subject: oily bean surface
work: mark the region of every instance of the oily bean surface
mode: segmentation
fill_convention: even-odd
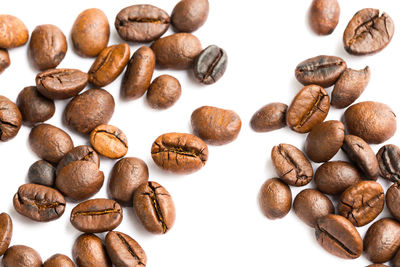
[[[391,144],[383,146],[379,151],[378,150],[377,157],[380,170],[380,176],[384,178],[393,182],[400,182],[400,148],[395,145]]]
[[[8,214],[4,212],[0,214],[0,256],[2,256],[8,248],[10,244],[12,236],[13,229],[13,225],[11,217]]]
[[[328,35],[332,33],[336,27],[339,21],[340,13],[340,8],[339,3],[335,0],[313,0],[310,8],[309,15],[309,22],[312,29],[316,34],[323,35]]]
[[[6,15],[2,14],[0,17],[0,48],[12,48],[21,46],[25,44],[28,40],[29,36],[29,32],[24,23],[18,18],[14,16],[10,15]]]
[[[398,183],[394,183],[387,191],[386,196],[386,203],[388,210],[389,208],[390,213],[396,220],[400,221],[400,186]]]
[[[273,178],[266,181],[262,186],[259,193],[259,204],[262,211],[265,216],[269,219],[278,219],[282,218],[288,214],[291,208],[292,202],[292,194],[289,186],[284,183],[278,178]]]
[[[73,246],[72,253],[73,258],[76,263],[78,267],[90,267],[94,266],[99,267],[111,267],[112,265],[102,241],[100,238],[93,234],[81,234],[76,240]]]
[[[100,154],[108,158],[114,159],[123,157],[127,153],[128,149],[128,141],[126,135],[118,128],[114,126],[110,125],[103,124],[98,126],[91,132],[90,137],[90,142],[93,148]]]
[[[4,70],[8,68],[10,66],[11,62],[8,51],[6,49],[0,48],[0,74],[4,72]]]
[[[171,22],[173,26],[177,31],[182,32],[192,32],[196,30],[202,26],[206,21],[208,17],[209,11],[209,4],[208,0],[183,0],[178,2],[174,8],[171,15]]]
[[[67,256],[62,254],[55,254],[49,258],[44,262],[43,267],[75,267],[75,265],[71,259]]]
[[[28,171],[28,179],[30,183],[38,184],[51,187],[54,186],[56,177],[56,171],[54,166],[48,162],[44,160],[39,160],[37,161],[31,165]]]
[[[91,146],[83,145],[74,148],[66,154],[65,155],[59,162],[57,166],[56,172],[57,176],[63,168],[71,163],[75,161],[87,161],[96,164],[98,168],[100,165],[100,159],[98,155]]]
[[[228,57],[226,51],[219,47],[215,45],[210,45],[201,52],[196,59],[194,63],[194,75],[196,79],[200,82],[204,84],[212,84],[219,80],[222,77],[226,70],[228,62]]]
[[[22,116],[20,111],[16,104],[11,101],[5,97],[0,95],[0,141],[4,142],[11,139],[17,135],[22,124]]]
[[[277,103],[271,103],[266,105],[261,108],[253,115],[251,119],[250,124],[253,130],[257,132],[267,132],[275,130],[282,128],[286,126],[286,114],[288,106],[285,104],[275,102]]]
[[[42,267],[42,260],[39,254],[33,249],[29,247],[22,245],[14,245],[10,247],[9,247],[5,253],[2,260],[2,263],[4,267]]]
[[[176,101],[180,98],[181,94],[181,85],[178,80],[174,77],[169,75],[162,75],[154,79],[152,83],[151,83],[146,95],[147,101],[152,108],[159,109],[166,109],[174,105]]]

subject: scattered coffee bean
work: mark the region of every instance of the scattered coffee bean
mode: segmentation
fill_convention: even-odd
[[[309,17],[309,22],[311,27],[314,32],[320,35],[328,35],[332,33],[336,27],[339,21],[340,12],[340,8],[339,3],[335,0],[313,0],[310,8]]]
[[[252,129],[257,132],[267,132],[275,130],[282,128],[286,126],[286,114],[288,106],[282,103],[271,103],[264,106],[257,111],[253,116],[250,122]]]
[[[4,212],[0,214],[0,256],[2,256],[8,248],[10,244],[12,236],[13,229],[13,225],[11,217],[6,213],[5,214]]]
[[[16,104],[11,101],[5,97],[0,95],[0,141],[4,142],[9,140],[16,136],[18,133],[22,123],[22,116]]]
[[[194,75],[197,80],[204,84],[212,84],[219,80],[223,75],[227,67],[228,60],[227,53],[222,49],[215,45],[210,45],[202,51],[196,59],[194,65]]]
[[[392,265],[390,266],[396,267],[400,267],[400,252],[398,251],[400,251],[399,249],[393,258],[392,257],[391,263]],[[380,267],[377,265],[379,265],[381,264],[377,264],[376,263],[377,267]],[[384,265],[383,265],[381,266],[388,267]]]
[[[166,109],[170,107],[180,98],[181,92],[181,85],[177,79],[172,76],[168,75],[162,75],[154,79],[149,88],[147,92],[147,100],[149,104],[152,108],[159,109]]]
[[[3,73],[4,70],[9,67],[11,63],[8,51],[5,49],[0,48],[0,74]]]
[[[71,259],[67,256],[62,254],[55,254],[49,258],[44,262],[43,267],[75,267],[75,265]]]
[[[366,267],[388,267],[388,266],[381,264],[371,264]]]
[[[378,152],[377,155],[380,171],[380,175],[384,178],[393,182],[400,182],[400,148],[395,145],[391,144],[383,146]]]
[[[178,2],[174,8],[171,15],[171,22],[175,29],[180,32],[192,32],[196,30],[202,26],[206,21],[208,17],[209,9],[209,4],[208,0],[183,0]]]
[[[38,184],[51,187],[55,185],[56,172],[54,166],[48,162],[44,160],[38,160],[30,166],[28,173],[28,179],[30,183]]]
[[[292,194],[289,186],[284,183],[278,178],[271,178],[266,181],[262,186],[259,193],[259,204],[262,211],[265,216],[269,219],[278,219],[282,218],[288,214],[291,208],[292,200]]]
[[[99,167],[100,165],[100,160],[98,155],[91,146],[83,145],[82,146],[78,146],[74,148],[66,154],[65,155],[59,162],[57,166],[56,172],[57,176],[63,168],[71,163],[75,161],[86,161],[94,163]]]
[[[400,186],[398,183],[394,183],[387,191],[386,196],[386,203],[388,210],[389,208],[390,213],[393,217],[399,221],[400,221]]]
[[[2,263],[4,267],[42,267],[42,260],[39,254],[33,249],[29,247],[22,245],[15,245],[8,248],[5,253],[2,260]]]
[[[81,234],[76,240],[73,246],[72,252],[73,258],[76,263],[78,267],[90,267],[94,266],[99,267],[111,267],[112,265],[105,248],[100,238],[93,234]]]
[[[2,37],[0,40],[0,48],[12,48],[21,46],[25,44],[28,40],[29,36],[29,32],[25,25],[21,20],[14,16],[10,15],[0,15],[0,36]]]
[[[113,159],[120,158],[126,155],[128,148],[128,141],[126,136],[121,130],[114,126],[110,125],[103,124],[98,126],[91,132],[90,137],[90,142],[93,148],[100,154],[106,157]]]

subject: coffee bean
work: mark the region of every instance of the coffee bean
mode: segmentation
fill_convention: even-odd
[[[116,201],[108,199],[90,199],[75,206],[71,212],[70,221],[73,226],[77,229],[83,232],[90,233],[98,233],[112,230],[118,226],[122,221],[123,217],[123,213],[122,208]]]
[[[206,21],[208,17],[209,9],[209,4],[208,0],[183,0],[178,2],[174,8],[171,15],[171,22],[175,29],[180,32],[192,32],[196,30],[202,26]]]
[[[274,168],[278,175],[283,181],[289,185],[296,186],[303,186],[307,184],[312,180],[313,174],[313,169],[309,160],[305,156],[302,151],[293,146],[289,144],[279,144],[278,146],[274,146],[271,153],[272,161]]]
[[[164,234],[171,229],[175,220],[175,207],[172,199],[168,191],[158,183],[149,181],[142,184],[134,191],[133,200],[133,206],[137,216],[148,232],[155,234]]]
[[[0,95],[0,141],[4,142],[9,140],[16,136],[18,133],[22,123],[22,116],[16,104],[11,101],[5,97]]]
[[[366,267],[388,267],[388,266],[381,264],[371,264]]]
[[[29,32],[25,25],[21,20],[14,16],[10,15],[0,15],[0,36],[3,36],[0,40],[0,48],[12,48],[21,46],[25,44],[28,40],[29,36]]]
[[[309,22],[312,29],[316,34],[323,35],[328,35],[332,33],[336,27],[339,21],[340,12],[340,8],[339,3],[335,0],[313,0],[310,8],[309,15]]]
[[[167,171],[184,174],[192,173],[201,169],[206,164],[208,157],[208,148],[204,141],[194,135],[183,133],[167,133],[158,137],[154,142],[151,149],[151,154],[154,161],[159,167]]]
[[[72,28],[71,33],[71,38],[75,49],[78,54],[82,56],[89,57],[96,57],[103,49],[107,47],[108,41],[109,41],[110,29],[107,17],[104,12],[96,8],[92,8],[83,11],[79,15],[75,21]]]
[[[150,48],[143,46],[138,49],[132,56],[130,60],[122,82],[122,86],[121,91],[125,98],[132,99],[136,99],[144,95],[150,85],[155,66],[155,57],[154,53]]]
[[[339,57],[322,55],[316,57],[310,58],[298,64],[296,68],[295,73],[296,78],[301,84],[306,85],[314,84],[326,88],[331,86],[337,81],[341,74],[345,71],[347,66],[345,61]]]
[[[231,110],[227,110],[215,107],[208,106],[204,106],[197,109],[192,113],[191,118],[191,123],[193,130],[193,132],[207,143],[213,145],[223,145],[231,142],[235,140],[240,132],[241,126],[241,119],[235,112]]]
[[[394,23],[389,15],[383,12],[381,15],[378,9],[367,8],[359,11],[352,18],[344,31],[343,38],[344,46],[347,52],[356,55],[364,55],[379,52],[389,44],[394,34]]]
[[[374,220],[382,211],[384,207],[384,192],[382,187],[379,183],[372,181],[362,181],[346,189],[341,196],[337,208],[338,214],[344,216],[356,226],[360,227],[365,225]]]
[[[396,267],[400,267],[400,252],[398,251],[400,251],[399,249],[393,258],[392,257],[391,263],[392,265],[390,266]],[[376,264],[377,266],[378,267],[379,264]],[[383,266],[387,267],[388,266],[382,265]]]
[[[383,146],[379,151],[378,150],[377,157],[380,170],[380,175],[384,178],[393,182],[400,182],[400,148],[395,145],[391,144]]]
[[[170,107],[180,98],[181,92],[181,85],[177,79],[172,76],[168,75],[162,75],[154,79],[149,88],[147,92],[147,100],[149,104],[152,108],[159,109],[166,109]]]
[[[389,260],[393,257],[400,246],[400,224],[394,220],[389,218],[384,218],[377,221],[370,226],[364,238],[364,250],[366,255],[368,259],[374,263],[383,263]]]
[[[8,248],[3,257],[2,262],[3,266],[6,267],[42,267],[42,260],[39,254],[33,249],[29,247],[22,245],[15,245]]]
[[[93,148],[100,154],[108,158],[114,159],[119,158],[125,156],[128,150],[128,141],[126,136],[121,130],[114,126],[110,125],[103,124],[98,126],[91,132],[90,137],[90,142]]]
[[[376,180],[379,174],[379,167],[377,159],[373,151],[369,145],[365,141],[359,137],[352,135],[345,135],[342,147],[342,149],[347,155],[351,161],[355,163],[355,164],[364,174],[365,178],[370,179]]]
[[[219,80],[223,75],[227,67],[228,59],[226,52],[222,49],[215,45],[211,45],[204,49],[199,55],[196,59],[194,66],[194,75],[197,80],[204,84],[212,84]]]
[[[101,124],[106,124],[111,118],[114,112],[115,103],[112,95],[103,89],[89,89],[83,93],[73,98],[68,104],[65,109],[64,114],[64,119],[65,123],[77,131],[85,134],[89,133],[97,126]]]
[[[151,47],[155,54],[157,63],[161,67],[176,69],[187,69],[191,67],[197,57],[202,51],[202,47],[200,42],[198,38],[191,34],[187,33],[178,33],[156,40],[151,46]]]
[[[349,220],[343,217],[338,215],[331,214],[321,218],[317,221],[317,225],[315,231],[316,238],[319,244],[327,251],[333,255],[346,259],[354,259],[360,257],[363,250],[363,241],[360,235],[356,229]]]
[[[48,162],[44,160],[38,160],[30,166],[28,173],[28,179],[30,183],[38,184],[51,187],[55,185],[56,172],[54,166]]]
[[[65,155],[60,161],[57,166],[56,172],[57,176],[63,168],[71,163],[75,161],[86,161],[94,163],[99,167],[100,165],[100,160],[98,154],[94,151],[92,147],[85,145],[81,145],[83,146],[78,146],[74,148],[66,154]]]
[[[351,164],[347,162],[341,161],[333,161],[331,162],[327,162],[319,166],[315,173],[314,180],[317,187],[320,192],[331,195],[336,195],[340,194],[344,191],[349,187],[356,184],[361,181],[361,173]]]
[[[286,113],[286,122],[289,127],[293,130],[300,133],[306,133],[310,131],[314,127],[324,121],[328,113],[330,108],[329,101],[329,97],[326,91],[321,87],[317,85],[310,85],[305,87],[296,95],[288,109]]]
[[[138,158],[131,157],[127,157],[120,160],[115,164],[112,170],[109,185],[109,191],[113,199],[124,205],[132,205],[133,193],[139,186],[141,184],[148,181],[149,174],[147,165],[144,161]]]
[[[331,97],[331,105],[337,108],[344,108],[348,106],[354,102],[363,92],[367,86],[369,82],[370,78],[370,70],[368,66],[361,70],[355,70],[348,68],[344,71],[336,83],[332,92]]]
[[[284,183],[278,178],[271,178],[264,183],[261,188],[259,192],[259,204],[262,211],[265,216],[269,219],[278,219],[282,218],[288,214],[291,208],[292,200],[292,194],[289,186]]]
[[[111,267],[112,265],[105,248],[100,238],[93,234],[81,234],[76,240],[73,246],[72,252],[73,258],[76,263],[78,267],[90,267],[94,266],[99,267]]]
[[[5,49],[0,48],[0,74],[3,73],[4,70],[9,67],[11,63],[8,51]]]
[[[170,16],[163,10],[151,5],[133,5],[123,9],[116,15],[115,26],[118,33],[121,38],[127,41],[136,42],[150,42],[155,40],[162,36],[168,29],[170,24]]]
[[[44,262],[43,267],[75,267],[75,265],[71,259],[67,256],[62,254],[55,254],[49,258]]]
[[[344,125],[340,121],[332,120],[330,121],[326,121],[316,126],[311,130],[306,139],[305,146],[305,151],[307,155],[312,161],[317,162],[325,162],[330,160],[340,149],[343,143],[344,137]]]
[[[271,103],[264,106],[257,111],[252,117],[250,124],[253,130],[257,132],[267,132],[275,130],[282,128],[286,126],[286,114],[288,106],[282,103]]]
[[[6,213],[5,214],[4,212],[0,214],[0,256],[2,256],[8,248],[10,244],[12,236],[13,229],[13,225],[11,217]]]
[[[35,66],[40,70],[45,70],[49,69],[54,68],[59,65],[64,58],[68,47],[66,38],[62,31],[58,27],[54,25],[48,24],[37,26],[32,33],[29,45],[29,52]]]
[[[387,191],[386,196],[386,203],[388,210],[389,208],[390,213],[395,219],[400,220],[400,187],[399,189],[400,185],[398,183],[394,183]]]
[[[118,267],[129,266],[131,267],[146,266],[147,258],[145,252],[139,244],[132,238],[128,235],[120,232],[112,231],[106,235],[105,241],[105,245],[109,256],[114,265]]]

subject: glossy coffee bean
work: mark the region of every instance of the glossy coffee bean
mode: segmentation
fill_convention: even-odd
[[[0,74],[4,72],[4,70],[8,68],[10,66],[11,62],[8,51],[5,49],[0,48]]]
[[[272,162],[275,169],[278,175],[283,181],[289,185],[296,186],[303,186],[307,184],[312,180],[313,174],[313,169],[309,160],[305,156],[302,151],[293,146],[289,144],[279,144],[278,146],[274,146],[271,153]]]
[[[73,246],[72,252],[73,258],[76,263],[78,267],[90,267],[94,266],[99,267],[111,267],[112,265],[102,241],[100,238],[93,234],[81,234],[76,240]]]
[[[379,9],[366,8],[357,12],[350,21],[345,30],[343,36],[344,47],[349,54],[359,55],[372,54],[380,51],[390,43],[394,33],[394,23],[389,15],[383,12],[381,15]]]
[[[210,45],[202,51],[196,59],[194,66],[194,75],[196,79],[200,82],[204,84],[212,84],[219,80],[223,75],[227,67],[228,61],[227,53],[223,49],[219,47],[214,45]]]
[[[28,171],[28,179],[30,183],[38,184],[51,187],[54,186],[56,177],[56,172],[54,166],[48,162],[44,160],[39,160],[37,161],[31,165]]]
[[[24,23],[18,18],[14,16],[10,15],[6,15],[2,14],[4,15],[0,15],[0,36],[2,37],[0,40],[0,48],[12,48],[21,46],[25,44],[28,40],[29,36],[29,32]]]
[[[74,148],[66,154],[65,155],[59,162],[57,166],[56,172],[57,176],[63,168],[71,163],[75,161],[84,161],[91,162],[95,164],[96,164],[98,168],[100,165],[100,160],[98,155],[95,150],[91,147],[86,145],[82,145]]]
[[[400,221],[400,186],[398,183],[394,183],[387,191],[386,196],[386,203],[388,210],[389,208],[390,213],[396,220]]]
[[[181,94],[181,85],[178,80],[174,77],[169,75],[162,75],[154,79],[152,83],[151,83],[146,95],[147,101],[152,108],[159,109],[166,109],[174,105],[176,101],[180,98]]]
[[[11,217],[6,213],[5,214],[4,212],[0,214],[0,256],[2,256],[8,248],[10,244],[12,236],[13,230],[13,225]]]
[[[180,32],[192,32],[196,30],[202,26],[206,21],[208,17],[209,9],[209,4],[208,0],[183,0],[178,2],[174,8],[171,15],[171,22],[175,29]]]
[[[257,111],[252,117],[250,124],[253,130],[257,132],[267,132],[275,130],[282,128],[286,126],[286,114],[288,106],[282,103],[271,103],[264,106]]]
[[[5,97],[0,95],[0,141],[4,142],[9,140],[16,136],[18,133],[22,123],[22,116],[20,111],[16,104],[11,101]]]
[[[83,232],[90,233],[97,233],[109,231],[113,230],[115,228],[122,222],[123,214],[122,208],[116,201],[108,199],[102,199],[91,199],[81,203],[74,207],[71,212],[70,221],[73,226],[77,229]]]
[[[269,219],[278,219],[282,218],[288,214],[291,208],[292,202],[292,194],[289,186],[284,183],[278,178],[271,178],[264,183],[261,188],[259,192],[259,204],[262,211],[265,216]]]
[[[75,267],[75,265],[71,259],[67,256],[62,254],[55,254],[49,258],[44,262],[43,267]]]
[[[332,33],[336,27],[339,21],[340,12],[340,8],[339,3],[335,0],[314,0],[311,5],[309,13],[309,22],[312,29],[316,34],[323,35],[328,35]]]
[[[395,145],[391,144],[383,146],[378,152],[377,155],[380,171],[380,176],[384,178],[393,182],[400,182],[400,148]]]
[[[91,132],[90,137],[90,142],[93,148],[100,154],[108,158],[114,159],[119,158],[125,156],[128,150],[128,141],[126,135],[118,128],[114,126],[110,125],[103,124],[98,126]]]
[[[194,134],[198,136],[207,143],[213,145],[222,145],[227,144],[235,140],[240,132],[241,126],[241,119],[235,112],[231,110],[227,110],[215,107],[208,106],[204,106],[197,109],[192,113],[191,118],[191,123],[193,130]]]
[[[42,260],[39,254],[33,249],[29,247],[22,245],[14,245],[10,247],[9,247],[5,253],[2,260],[2,263],[4,267],[42,267]]]

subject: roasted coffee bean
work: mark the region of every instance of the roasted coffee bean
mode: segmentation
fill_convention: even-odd
[[[118,226],[122,221],[123,217],[123,213],[122,208],[116,201],[108,199],[90,199],[75,206],[71,212],[70,221],[73,226],[77,229],[83,232],[90,233],[98,233],[112,230]]]
[[[343,217],[338,215],[331,214],[321,218],[317,220],[317,225],[315,231],[316,238],[319,244],[327,251],[332,254],[341,258],[348,259],[354,259],[360,257],[363,250],[363,241],[360,235],[357,230],[350,221]]]
[[[376,180],[379,174],[379,165],[376,157],[373,151],[369,145],[365,141],[359,137],[354,135],[346,135],[343,142],[342,149],[347,155],[351,161],[355,163],[358,168],[363,172],[365,178]]]
[[[340,121],[332,120],[330,121],[326,121],[316,126],[311,130],[306,139],[305,146],[305,151],[307,155],[312,161],[317,162],[325,162],[330,160],[340,149],[343,143],[344,137],[344,125]]]
[[[306,85],[314,84],[326,88],[331,86],[337,81],[341,74],[345,71],[347,66],[345,61],[339,57],[322,55],[316,57],[310,58],[298,64],[296,68],[295,73],[296,78],[301,84]]]
[[[357,12],[350,21],[345,30],[343,36],[344,47],[349,54],[359,55],[372,54],[380,51],[390,43],[394,33],[394,23],[388,14],[383,12],[380,16],[380,12],[378,9],[366,8]]]
[[[400,221],[400,186],[398,183],[394,183],[387,191],[386,196],[386,204],[392,216],[396,219]]]
[[[372,181],[362,181],[346,189],[341,196],[338,202],[337,210],[339,215],[345,217],[355,225],[355,226],[360,227],[365,225],[374,220],[382,211],[384,207],[384,192],[382,187],[379,183]]]
[[[30,166],[28,173],[28,179],[30,183],[38,184],[51,187],[54,186],[56,177],[56,172],[54,166],[48,162],[44,160],[38,160]]]
[[[88,74],[76,69],[51,69],[37,74],[36,79],[36,84],[37,88],[41,94],[48,98],[53,99],[66,99],[72,97],[76,95],[86,87],[89,78]]]
[[[222,49],[215,45],[211,45],[204,49],[199,55],[196,59],[194,66],[194,75],[197,80],[204,84],[212,84],[219,80],[223,75],[227,67],[228,60],[227,53]]]
[[[112,265],[105,248],[100,238],[93,234],[81,234],[76,240],[73,247],[72,252],[73,258],[76,263],[78,267],[90,267],[94,266],[99,267],[111,267]]]
[[[168,29],[170,24],[170,16],[163,10],[151,5],[133,5],[123,9],[116,15],[115,26],[118,33],[121,38],[127,41],[136,42],[150,42],[155,40],[162,36]]]
[[[83,145],[82,146],[78,146],[74,148],[63,157],[60,161],[57,166],[56,172],[57,176],[63,168],[71,163],[75,161],[86,161],[94,163],[99,167],[100,165],[100,160],[98,155],[91,146]]]
[[[388,266],[381,264],[371,264],[366,267],[388,267]]]
[[[180,32],[192,32],[196,30],[202,26],[206,21],[208,17],[209,9],[209,4],[208,0],[183,0],[178,2],[174,8],[171,15],[171,22],[175,29]]]
[[[162,75],[154,79],[149,88],[147,92],[147,100],[149,104],[152,108],[159,109],[166,109],[170,107],[180,98],[181,94],[181,85],[177,79],[172,76],[168,75]]]
[[[89,133],[97,126],[101,124],[106,124],[111,118],[114,112],[115,103],[112,95],[103,89],[89,89],[83,93],[73,98],[68,104],[65,109],[64,113],[64,117],[65,123],[77,131],[85,134]]]
[[[66,196],[78,201],[86,199],[92,196],[98,192],[102,186],[104,181],[104,176],[103,172],[98,169],[98,165],[92,162],[79,160],[80,161],[74,161],[61,169],[56,178],[56,187]]]
[[[370,78],[370,70],[368,66],[361,70],[355,70],[348,68],[345,70],[337,81],[332,92],[331,97],[331,105],[337,108],[344,108],[348,106],[354,102],[363,92],[367,86],[369,82]]]
[[[395,145],[391,144],[383,146],[379,151],[378,150],[377,157],[380,170],[380,175],[384,178],[391,181],[396,182],[400,182],[400,148]]]
[[[259,194],[259,204],[262,211],[265,216],[269,219],[278,219],[282,218],[288,214],[291,208],[292,200],[292,194],[289,186],[284,183],[278,178],[271,178],[264,183],[261,188]]]
[[[21,126],[22,122],[22,116],[16,104],[11,101],[5,97],[0,95],[0,141],[7,141],[11,139],[17,135]]]
[[[120,160],[115,164],[112,170],[109,185],[109,191],[113,199],[125,205],[132,205],[133,196],[133,192],[143,183],[148,181],[149,174],[147,165],[144,161],[138,158],[131,157],[127,157]]]
[[[200,170],[206,163],[208,158],[208,148],[204,141],[194,135],[183,133],[167,133],[158,137],[154,142],[151,149],[151,154],[154,161],[159,167],[165,170],[176,173],[187,174]]]
[[[336,27],[339,21],[340,12],[340,8],[339,3],[335,0],[314,0],[311,5],[309,13],[309,22],[312,29],[316,34],[323,35],[328,35],[332,33]]]
[[[315,173],[314,180],[317,187],[320,192],[331,195],[336,195],[340,194],[344,191],[349,187],[354,185],[361,181],[362,176],[358,169],[351,164],[347,162],[341,161],[334,161],[330,162],[327,162],[319,166]]]
[[[235,112],[231,110],[227,110],[215,107],[208,106],[204,106],[197,109],[192,113],[191,118],[191,123],[193,130],[194,134],[198,136],[202,139],[207,143],[213,145],[223,145],[231,142],[235,140],[240,132],[241,126],[241,119]]]
[[[29,45],[29,52],[35,66],[40,70],[45,70],[49,69],[54,68],[59,65],[64,58],[68,47],[66,38],[62,31],[58,27],[54,25],[48,24],[44,24],[36,27],[32,33]]]
[[[158,183],[149,181],[142,184],[134,191],[133,200],[133,206],[137,216],[142,223],[146,230],[154,234],[164,234],[171,229],[175,220],[175,207],[172,199],[168,191]]]
[[[93,148],[100,154],[108,158],[114,159],[119,158],[125,156],[128,150],[128,141],[126,136],[121,130],[114,126],[110,125],[103,124],[98,126],[91,132],[90,137],[90,142]]]
[[[141,246],[132,238],[128,235],[120,232],[112,231],[106,235],[105,244],[107,252],[113,263],[115,267],[133,267],[146,266],[147,258],[145,252]]]
[[[3,257],[2,262],[3,266],[6,267],[42,267],[42,260],[39,254],[33,249],[29,247],[22,245],[14,245],[7,249]]]
[[[127,64],[129,60],[130,54],[130,48],[126,43],[122,43],[122,44],[110,46],[101,51],[101,52],[98,56],[88,72],[89,74],[89,81],[94,85],[100,87],[106,86],[115,80],[122,72]]]
[[[144,95],[150,85],[155,66],[155,57],[154,53],[150,48],[143,46],[138,49],[132,56],[128,64],[128,66],[124,76],[121,89],[123,94],[125,98],[132,99],[136,99]]]
[[[150,46],[155,53],[156,57],[157,64],[162,67],[176,69],[187,69],[191,67],[197,57],[202,51],[202,47],[200,42],[198,38],[191,34],[187,33],[178,33],[157,40]]]
[[[0,214],[0,256],[2,256],[8,248],[10,244],[12,236],[13,229],[13,225],[11,217],[6,213],[5,214],[4,212]]]
[[[400,251],[399,249],[393,258],[392,257],[391,263],[392,265],[390,266],[396,267],[400,267],[400,252],[398,251]],[[387,267],[388,266],[382,265],[383,267]],[[377,266],[378,267],[379,264],[376,264]]]
[[[9,67],[11,63],[8,51],[5,49],[0,48],[0,74],[3,73],[4,70]]]
[[[309,85],[300,90],[293,100],[286,113],[286,122],[289,127],[293,130],[300,133],[306,133],[310,131],[314,127],[324,121],[328,113],[330,108],[329,101],[329,97],[326,91],[321,87],[317,85]]]
[[[29,36],[29,32],[25,25],[21,20],[14,16],[10,15],[0,15],[0,36],[3,38],[0,38],[0,48],[12,48],[24,45],[28,40]]]
[[[286,114],[288,106],[282,103],[271,103],[264,106],[257,111],[253,116],[250,122],[252,129],[257,132],[267,132],[275,130],[282,128],[286,126]]]
[[[377,221],[370,226],[364,238],[364,250],[366,255],[368,259],[374,263],[383,263],[389,260],[393,257],[400,246],[400,224],[394,220],[389,218],[385,218]]]
[[[49,258],[44,262],[43,267],[75,267],[75,265],[71,259],[67,256],[62,254],[55,254]]]

